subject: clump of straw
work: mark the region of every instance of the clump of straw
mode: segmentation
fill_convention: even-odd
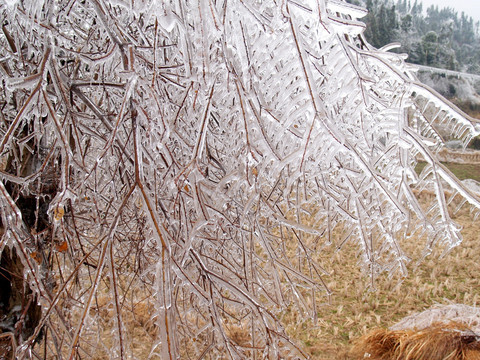
[[[430,326],[420,330],[413,329],[399,330],[377,329],[370,332],[355,341],[352,349],[351,354],[355,359],[384,360],[480,360],[480,336],[475,333],[467,326],[461,323],[451,322],[447,324],[443,323],[435,323]]]

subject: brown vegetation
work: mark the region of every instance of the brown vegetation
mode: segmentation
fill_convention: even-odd
[[[362,359],[366,357],[372,360],[473,360],[480,359],[480,337],[464,324],[458,323],[452,323],[448,324],[436,323],[424,329],[418,330],[399,330],[377,329],[372,331],[355,341],[352,351],[352,356],[357,359]]]
[[[392,278],[387,275],[378,277],[372,283],[359,268],[358,249],[350,243],[339,251],[333,248],[326,248],[319,252],[319,261],[326,269],[330,269],[330,276],[325,279],[333,295],[317,310],[318,320],[313,321],[293,312],[285,314],[284,318],[288,332],[298,339],[313,360],[353,359],[350,353],[353,341],[362,336],[372,329],[381,327],[388,328],[410,314],[425,310],[436,304],[457,303],[480,307],[480,290],[478,274],[480,270],[480,244],[477,237],[480,232],[480,223],[474,220],[466,207],[453,215],[454,204],[451,204],[452,216],[463,228],[463,243],[446,254],[440,249],[427,256],[420,263],[424,241],[421,234],[412,234],[408,243],[402,244],[406,253],[414,260],[408,265],[409,275],[405,278]],[[417,194],[423,206],[427,207],[432,196],[427,190]]]

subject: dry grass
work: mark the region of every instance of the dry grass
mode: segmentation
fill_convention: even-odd
[[[451,323],[447,324],[437,323],[421,330],[394,330],[380,329],[374,330],[363,336],[354,343],[351,354],[356,359],[363,359],[367,356],[370,360],[414,360],[418,359],[441,360],[476,360],[480,359],[480,343],[475,334],[467,327],[463,324],[457,323]]]
[[[108,282],[102,282],[90,307],[86,321],[89,325],[85,327],[81,335],[82,343],[78,352],[78,358],[86,358],[94,360],[109,359],[114,345],[118,340],[118,332],[116,322],[116,314],[114,304],[111,298]],[[159,356],[150,354],[151,346],[156,340],[158,330],[155,324],[153,298],[146,289],[139,289],[122,299],[121,312],[122,323],[124,328],[124,335],[129,342],[126,349],[127,356],[130,358],[160,360]],[[83,307],[74,306],[71,302],[61,300],[58,306],[67,309],[65,318],[72,324],[78,324],[83,311]],[[36,344],[35,350],[43,360],[53,360],[58,358],[52,353],[44,356],[44,346],[54,347],[49,336],[49,343],[45,345],[45,336],[43,336],[42,341]],[[118,281],[121,288],[126,288],[127,278],[120,277]],[[65,356],[69,349],[68,341],[60,345]],[[52,321],[60,321],[54,317]],[[4,359],[0,355],[0,360]]]
[[[330,303],[319,309],[317,324],[308,319],[297,322],[298,318],[292,319],[286,330],[301,342],[312,359],[354,359],[349,353],[353,340],[365,334],[370,330],[376,328],[387,328],[411,313],[421,311],[435,304],[461,303],[473,306],[480,306],[480,290],[478,274],[480,273],[480,244],[477,240],[480,232],[480,222],[473,222],[467,210],[463,210],[453,218],[463,226],[464,242],[440,260],[440,252],[429,255],[417,268],[411,263],[409,267],[409,276],[400,284],[397,280],[386,277],[378,278],[375,283],[376,291],[371,291],[368,279],[363,276],[357,263],[357,249],[351,243],[338,253],[324,254],[326,260],[321,262],[328,268],[333,270],[329,286],[333,293]],[[406,245],[406,253],[419,255],[424,243],[419,240]]]

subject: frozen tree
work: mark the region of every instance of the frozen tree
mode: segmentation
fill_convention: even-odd
[[[323,247],[360,246],[361,267],[374,279],[383,272],[405,275],[409,257],[402,250],[403,243],[420,232],[425,240],[425,256],[435,245],[447,250],[461,242],[460,229],[450,218],[448,204],[453,201],[480,209],[480,200],[435,159],[444,142],[438,124],[465,144],[480,132],[480,125],[418,81],[402,56],[371,47],[362,37],[364,9],[337,0],[285,1],[221,0],[8,0],[1,4],[0,170],[1,238],[2,265],[16,258],[20,274],[2,273],[8,287],[23,288],[14,279],[23,278],[25,299],[9,312],[0,340],[10,345],[17,358],[40,359],[137,358],[184,359],[217,358],[301,358],[305,356],[285,332],[279,317],[288,306],[315,318],[316,306],[330,294],[323,278],[329,274],[320,261]],[[426,210],[418,201],[414,189],[433,188],[435,199]],[[419,177],[413,170],[419,158],[429,163]],[[24,324],[40,311],[40,315],[29,332]]]

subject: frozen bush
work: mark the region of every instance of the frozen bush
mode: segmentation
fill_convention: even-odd
[[[444,190],[478,208],[480,201],[435,159],[444,142],[435,127],[440,123],[465,144],[480,131],[479,125],[418,81],[401,56],[371,47],[362,37],[364,10],[341,1],[238,1],[10,0],[0,6],[2,21],[1,52],[0,195],[3,228],[0,249],[15,248],[24,264],[24,278],[42,305],[42,316],[33,334],[27,338],[16,335],[18,358],[216,358],[297,358],[305,355],[286,334],[278,317],[288,306],[315,317],[315,307],[331,293],[322,279],[330,273],[321,264],[322,247],[361,246],[360,264],[373,279],[383,272],[404,276],[409,259],[401,245],[417,232],[426,239],[425,256],[436,244],[447,250],[461,242],[460,229],[450,218]],[[427,213],[417,201],[413,189],[434,188],[436,199]],[[428,163],[420,177],[413,171],[419,157]]]

